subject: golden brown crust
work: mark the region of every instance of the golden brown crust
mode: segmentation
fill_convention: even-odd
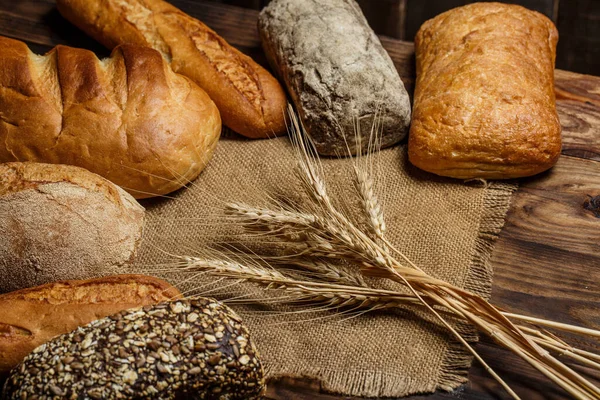
[[[0,37],[0,102],[3,112],[0,130],[0,161],[27,161],[76,165],[97,173],[124,188],[138,198],[168,193],[179,188],[199,174],[211,157],[220,133],[221,121],[217,108],[205,92],[187,78],[173,73],[159,53],[149,48],[127,45],[116,48],[109,59],[101,61],[90,51],[62,46],[57,47],[44,56],[33,55],[23,42]]]
[[[0,375],[7,372],[21,361],[30,351],[55,336],[66,333],[95,320],[128,309],[157,303],[181,297],[181,293],[174,287],[160,279],[142,275],[118,275],[98,279],[67,281],[58,282],[0,295]]]
[[[286,132],[284,113],[286,105],[286,96],[280,84],[271,74],[250,58],[231,46],[222,38],[200,21],[189,16],[163,0],[104,0],[92,2],[85,0],[58,0],[57,6],[62,15],[81,29],[109,48],[124,43],[133,43],[152,47],[160,51],[175,71],[189,77],[207,92],[217,105],[224,123],[235,131],[251,138],[272,137]]]
[[[124,204],[124,198],[117,188],[105,179],[97,175],[78,167],[68,165],[52,164],[45,164],[29,162],[10,162],[0,164],[0,196],[16,193],[24,190],[33,189],[45,184],[62,182],[74,184],[80,187],[96,192],[102,193],[112,202],[116,204]]]
[[[109,181],[80,167],[55,164],[28,163],[0,163],[0,277],[0,293],[65,279],[82,279],[113,274],[132,261],[141,242],[144,223],[144,209],[126,192]]]
[[[553,77],[555,52],[558,34],[552,22],[542,15],[519,6],[496,3],[476,3],[448,11],[424,23],[415,38],[417,66],[417,78],[409,143],[409,160],[421,169],[441,175],[459,178],[481,178],[502,179],[533,175],[552,167],[560,154],[561,142],[561,129],[555,105]]]

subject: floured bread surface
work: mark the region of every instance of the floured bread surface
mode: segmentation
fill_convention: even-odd
[[[410,100],[393,62],[368,24],[357,3],[353,0],[273,0],[259,15],[259,31],[263,47],[271,64],[285,83],[299,115],[319,154],[331,156],[353,154],[368,150],[370,133],[376,124],[380,147],[386,147],[396,144],[406,136],[410,120]]]
[[[0,293],[67,279],[85,279],[120,272],[122,266],[132,261],[141,238],[144,218],[144,209],[127,193],[107,180],[84,169],[71,166],[30,163],[0,163],[0,274],[3,278],[0,282]]]
[[[561,145],[561,129],[555,105],[554,84],[554,63],[558,33],[552,22],[543,15],[519,6],[496,3],[476,3],[448,11],[424,23],[415,38],[417,69],[417,77],[409,142],[409,159],[417,167],[440,175],[461,178],[512,178],[536,174],[553,166],[559,157]]]

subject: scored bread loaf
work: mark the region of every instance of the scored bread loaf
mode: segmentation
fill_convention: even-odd
[[[166,194],[181,187],[196,177],[210,160],[221,130],[221,124],[218,110],[205,92],[187,78],[174,73],[158,52],[152,49],[127,44],[115,49],[110,58],[101,61],[90,51],[62,46],[58,46],[44,56],[34,55],[23,42],[0,36],[0,162],[23,161],[77,165],[100,175],[122,187],[137,198]]]
[[[258,352],[245,325],[229,307],[210,299],[198,298],[191,300],[178,300],[121,312],[93,322],[70,333],[59,336],[37,348],[12,370],[2,393],[2,400],[26,398],[49,399],[65,398],[76,399],[171,399],[242,400],[260,399],[264,389],[264,375]]]
[[[458,178],[512,178],[532,175],[548,169],[556,163],[561,150],[561,128],[555,106],[554,83],[554,63],[558,33],[551,21],[543,15],[520,6],[495,3],[475,3],[448,11],[424,23],[415,38],[417,69],[417,76],[408,152],[410,161],[419,168],[440,175]]]
[[[7,373],[35,348],[58,335],[64,334],[93,321],[121,311],[162,302],[180,297],[181,293],[168,283],[160,279],[142,275],[117,275],[98,279],[62,281],[0,295],[0,375]]]
[[[100,1],[78,0],[57,0],[57,8],[66,19],[109,48],[125,43],[133,43],[152,47],[160,51],[170,63],[173,70],[190,78],[206,91],[218,107],[224,124],[240,134],[252,138],[272,137],[286,132],[285,118],[286,98],[282,87],[272,75],[249,57],[240,52],[204,24],[162,0],[106,0]]]
[[[144,209],[127,193],[104,178],[78,167],[54,164],[24,163],[3,163],[0,167],[0,293],[16,290],[64,279],[83,279],[113,274],[132,261],[141,242],[144,222]]]

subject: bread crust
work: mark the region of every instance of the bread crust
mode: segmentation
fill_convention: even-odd
[[[180,291],[161,279],[142,275],[117,275],[95,279],[62,281],[0,295],[0,376],[8,372],[35,348],[54,337],[71,331],[93,321],[129,309],[154,304],[181,297]]]
[[[266,70],[250,58],[231,46],[221,37],[201,22],[162,0],[104,0],[91,2],[87,0],[59,0],[56,5],[61,14],[72,23],[110,49],[120,44],[129,43],[152,47],[160,51],[170,63],[174,71],[190,78],[206,91],[218,107],[224,124],[240,134],[252,138],[272,137],[286,132],[285,118],[286,96],[279,82]]]
[[[553,166],[559,157],[561,146],[561,128],[555,106],[554,83],[554,63],[558,32],[550,20],[538,13],[519,6],[496,3],[475,3],[448,11],[424,23],[415,38],[417,74],[412,123],[409,139],[409,158],[411,163],[422,169],[440,175],[458,178],[479,178],[502,179],[534,175]]]
[[[142,239],[144,220],[144,209],[127,193],[107,180],[80,167],[52,164],[26,163],[0,163],[0,277],[0,293],[65,279],[81,279],[117,273],[122,266],[131,262]]]
[[[122,187],[137,198],[142,198],[166,194],[179,188],[196,177],[210,160],[221,130],[221,122],[217,108],[205,92],[187,78],[174,73],[156,50],[127,44],[116,48],[109,59],[101,61],[90,51],[62,46],[58,46],[44,56],[35,56],[22,41],[0,37],[0,107],[3,111],[0,126],[0,162],[21,161],[77,165],[100,175]]]

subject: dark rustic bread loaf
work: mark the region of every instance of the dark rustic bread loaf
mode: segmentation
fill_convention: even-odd
[[[273,0],[261,13],[259,19],[259,30],[263,46],[271,64],[284,81],[300,116],[319,153],[325,155],[348,154],[346,139],[352,153],[356,153],[356,145],[354,124],[357,118],[360,123],[363,149],[367,148],[372,127],[377,118],[380,125],[380,140],[382,148],[393,145],[405,137],[410,121],[410,104],[408,95],[391,59],[370,27],[356,2],[352,0]]]
[[[139,198],[165,194],[180,188],[198,175],[210,159],[221,131],[221,122],[217,108],[205,92],[187,78],[174,73],[158,52],[149,48],[130,45],[122,46],[114,50],[110,58],[101,61],[90,51],[62,46],[58,46],[44,56],[34,55],[23,42],[0,36],[0,107],[2,114],[0,125],[0,162],[24,161],[76,165],[101,175]]]
[[[7,373],[35,348],[56,336],[70,332],[78,327],[124,310],[162,302],[180,297],[181,293],[175,288],[163,280],[143,275],[117,275],[108,277],[86,280],[62,281],[0,295],[0,376]]]
[[[91,36],[109,48],[125,43],[132,43],[153,48],[160,51],[169,62],[174,71],[190,78],[206,91],[218,107],[224,124],[240,134],[252,138],[272,137],[286,132],[285,120],[286,96],[279,82],[265,69],[229,44],[206,25],[184,13],[167,2],[160,0],[106,0],[100,1],[78,0],[57,0],[57,8],[63,16]]]
[[[12,370],[4,389],[2,399],[19,399],[35,396],[39,399],[61,398],[122,399],[196,399],[247,400],[259,398],[264,388],[263,371],[256,349],[239,317],[229,308],[213,300],[201,298],[189,301],[179,300],[122,312],[96,321],[71,333],[59,336],[37,348],[18,366]]]
[[[532,175],[552,167],[559,157],[561,146],[561,128],[555,106],[554,83],[554,63],[558,33],[551,21],[543,15],[519,6],[496,3],[475,3],[448,11],[424,23],[415,38],[417,69],[417,76],[412,123],[409,140],[409,159],[417,167],[436,174],[458,178],[512,178]]]
[[[6,292],[66,279],[83,279],[119,273],[122,268],[133,260],[142,238],[144,219],[144,209],[127,193],[109,181],[82,168],[56,164],[22,163],[0,163],[0,278],[0,293]]]

